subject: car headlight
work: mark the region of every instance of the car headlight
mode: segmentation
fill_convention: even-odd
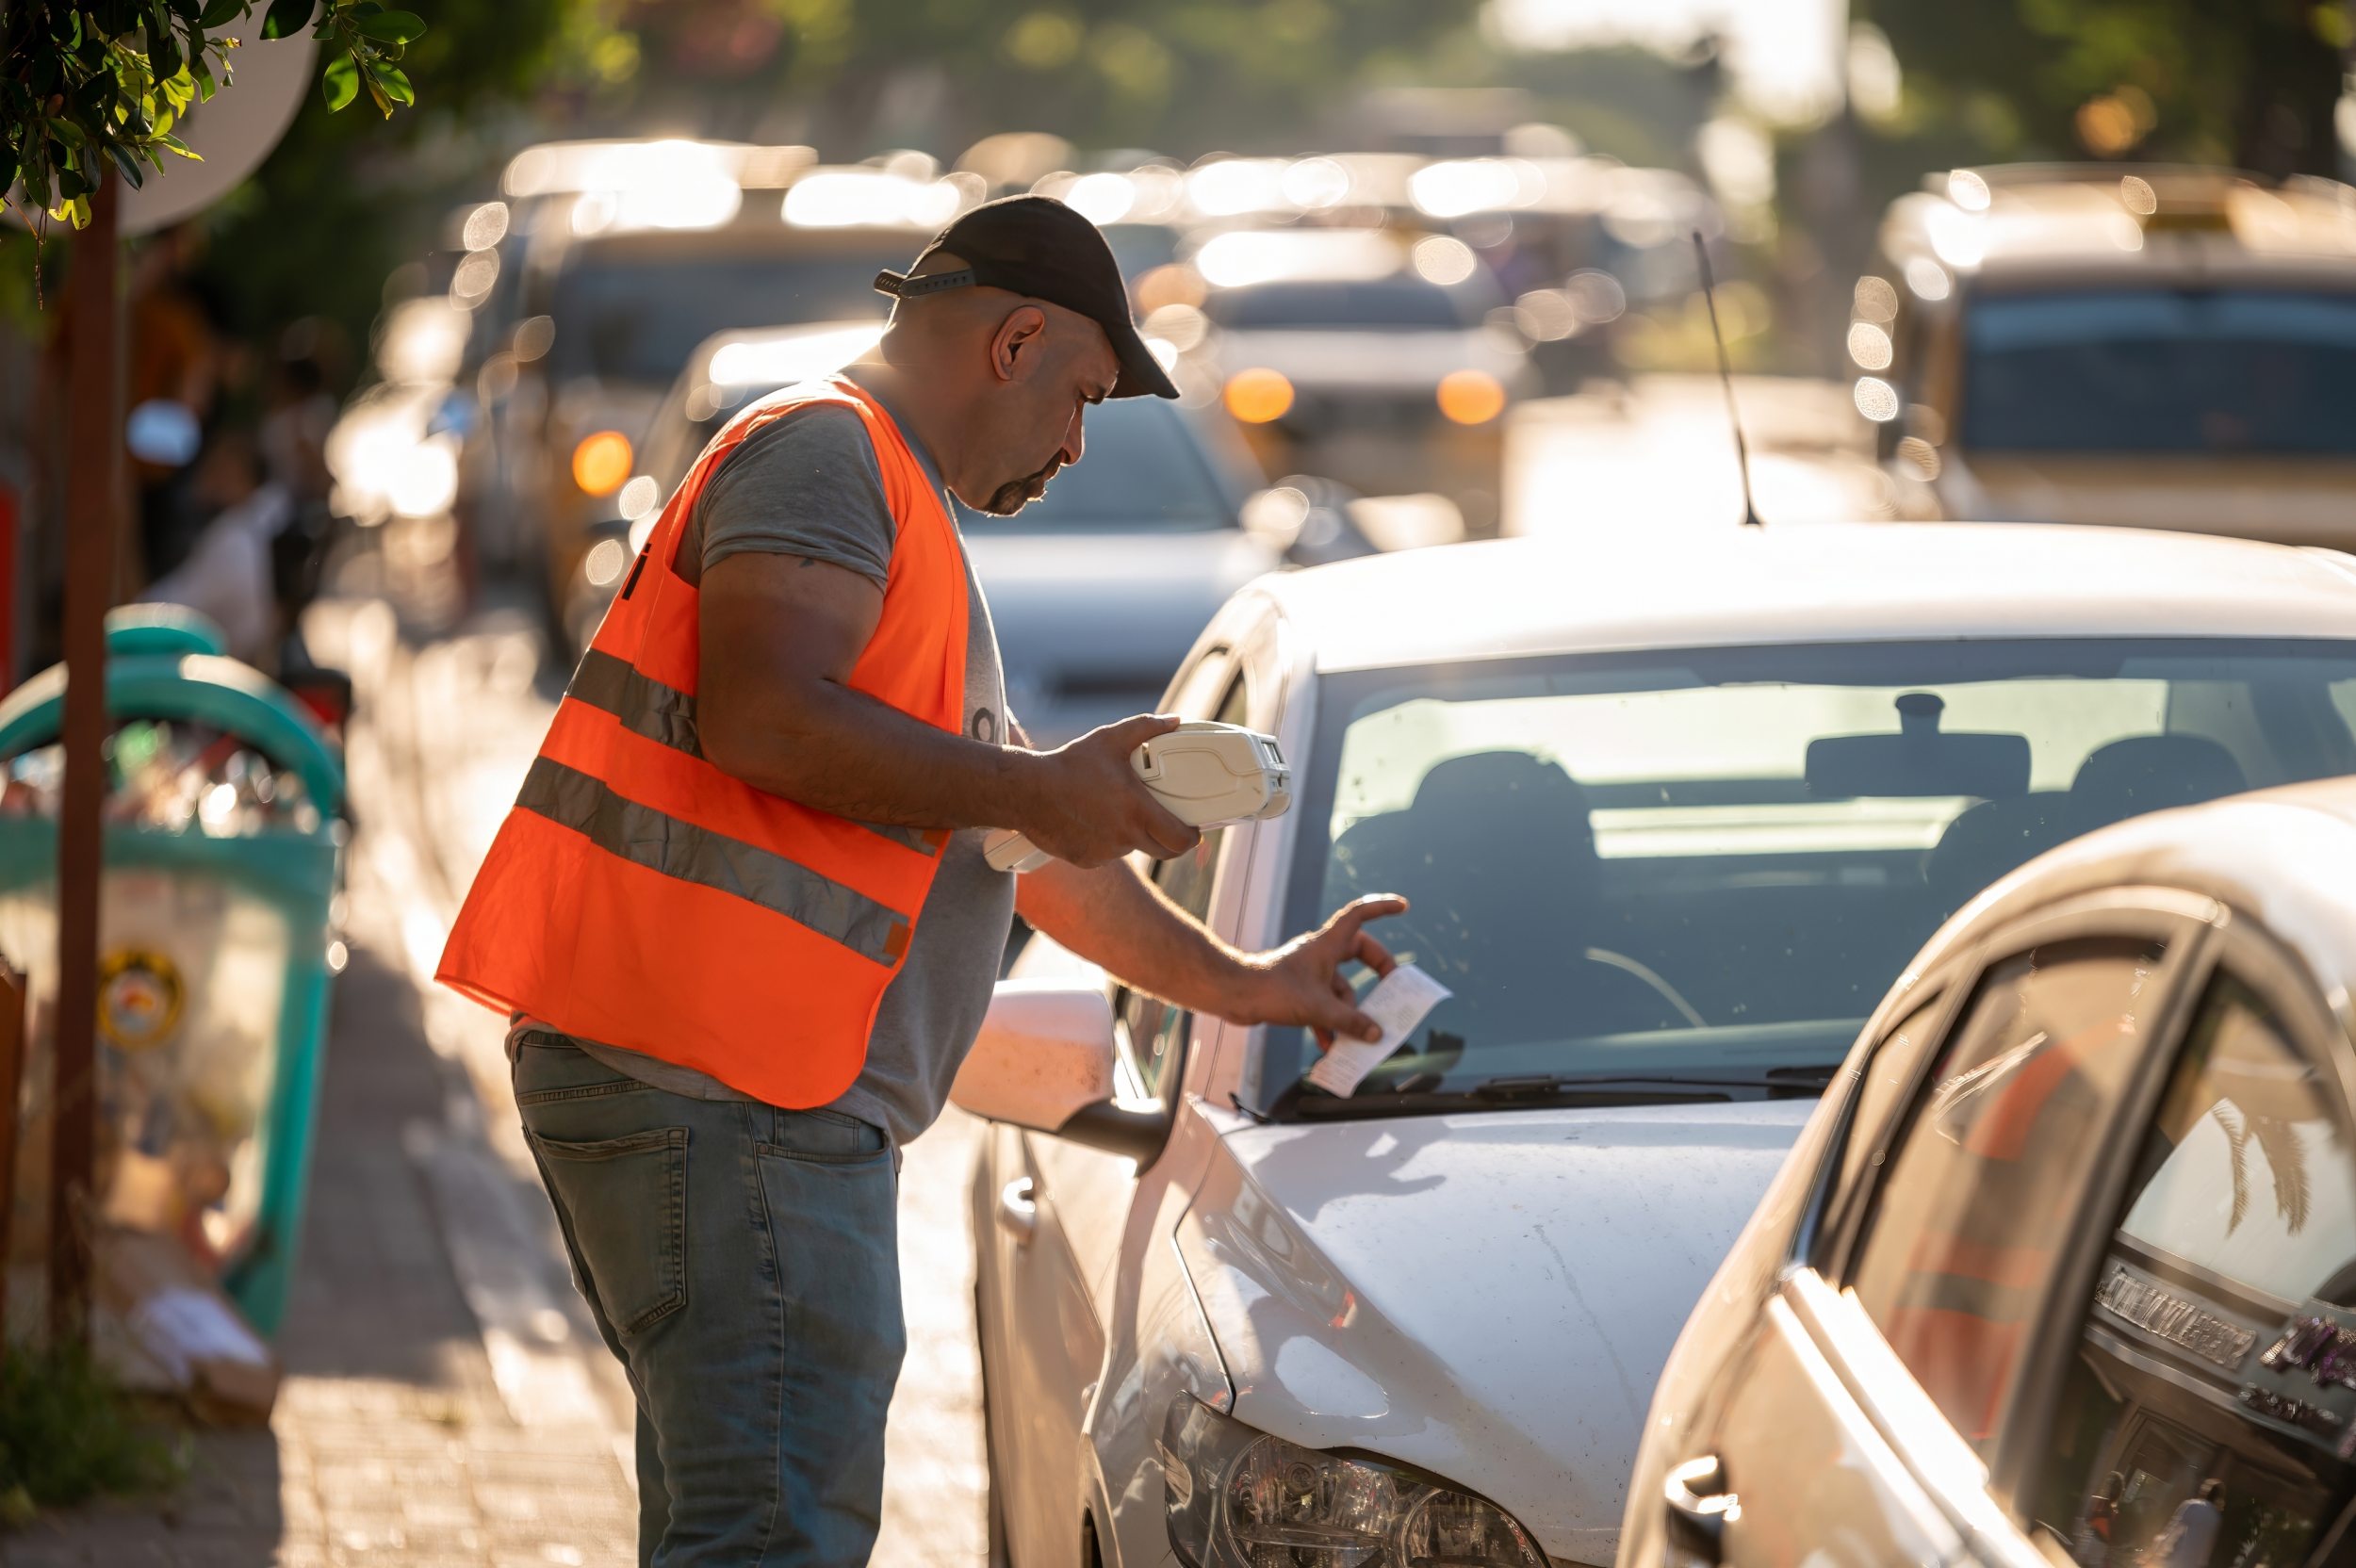
[[[1173,1546],[1189,1568],[1546,1568],[1546,1559],[1513,1517],[1487,1500],[1399,1466],[1309,1449],[1261,1432],[1182,1394],[1170,1408],[1157,1449],[1165,1476],[1167,1518]]]
[[[1291,383],[1281,372],[1266,368],[1252,368],[1238,371],[1227,381],[1223,393],[1224,405],[1231,416],[1244,424],[1265,424],[1280,418],[1293,407],[1295,392]]]
[[[1504,411],[1508,399],[1502,384],[1494,376],[1478,369],[1465,368],[1449,372],[1439,382],[1434,397],[1443,416],[1456,424],[1470,426],[1487,423]]]

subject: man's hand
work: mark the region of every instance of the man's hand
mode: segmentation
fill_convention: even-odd
[[[1381,1026],[1357,1007],[1354,990],[1339,971],[1350,959],[1364,963],[1379,976],[1388,974],[1397,965],[1387,948],[1364,929],[1367,922],[1404,913],[1409,902],[1396,895],[1367,895],[1342,907],[1317,930],[1245,961],[1254,977],[1236,990],[1232,1004],[1219,1007],[1219,1016],[1235,1024],[1298,1024],[1312,1028],[1321,1049],[1331,1049],[1336,1034],[1373,1042],[1381,1037]]]
[[[1188,852],[1200,842],[1200,831],[1177,819],[1137,777],[1130,760],[1138,745],[1177,729],[1180,720],[1168,715],[1140,715],[1095,729],[1062,747],[1029,759],[1031,797],[1024,820],[1014,823],[1040,851],[1083,868],[1096,867],[1138,850],[1154,858],[1167,858]]]

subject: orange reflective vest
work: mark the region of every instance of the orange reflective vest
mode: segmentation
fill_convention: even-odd
[[[688,1066],[771,1104],[805,1108],[835,1100],[858,1076],[881,996],[901,964],[949,835],[851,821],[761,792],[705,760],[697,738],[698,589],[673,567],[696,501],[715,469],[750,433],[797,408],[821,401],[852,408],[865,422],[897,531],[878,626],[849,678],[853,687],[942,729],[961,729],[969,604],[962,548],[943,503],[895,422],[871,394],[840,379],[794,386],[750,405],[712,440],[672,497],[572,678],[539,754],[468,894],[439,964],[440,981],[502,1012],[523,1013],[566,1033]]]

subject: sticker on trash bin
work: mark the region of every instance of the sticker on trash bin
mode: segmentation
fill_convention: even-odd
[[[128,948],[104,956],[100,966],[99,1028],[107,1040],[123,1050],[139,1051],[157,1047],[169,1037],[184,1011],[185,988],[177,967],[162,953]]]

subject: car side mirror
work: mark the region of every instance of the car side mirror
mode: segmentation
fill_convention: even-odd
[[[1159,1151],[1169,1120],[1161,1108],[1126,1105],[1114,1100],[1116,1048],[1112,1009],[1102,987],[1059,980],[1006,980],[998,985],[979,1034],[951,1086],[951,1101],[971,1114],[1147,1161]]]

